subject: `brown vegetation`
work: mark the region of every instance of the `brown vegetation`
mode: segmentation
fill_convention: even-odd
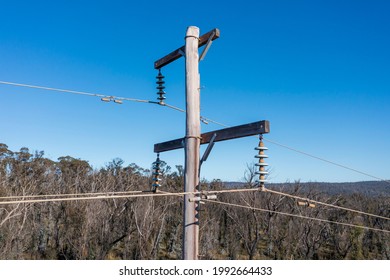
[[[32,203],[0,206],[0,259],[180,259],[182,238],[182,198],[181,197],[129,198],[103,200]],[[200,247],[202,258],[207,259],[390,259],[390,234],[331,224],[222,205],[207,203],[202,206],[200,217]],[[0,144],[0,197],[56,194],[148,190],[151,184],[151,172],[134,164],[124,167],[123,161],[116,159],[99,170],[93,170],[86,161],[66,156],[54,161],[45,158],[43,152],[30,153],[29,149],[23,148],[18,152],[11,152],[5,144]],[[321,207],[312,208],[298,207],[295,200],[268,193],[255,192],[234,194],[225,193],[218,196],[220,201],[315,217],[329,220],[346,222],[389,230],[389,222],[341,210]],[[390,217],[390,200],[388,196],[376,197],[354,194],[332,195],[321,193],[316,189],[303,191],[298,182],[289,193]],[[179,165],[174,173],[165,164],[163,189],[172,192],[183,190],[183,170]],[[202,189],[219,189],[226,188],[220,180],[202,183]]]

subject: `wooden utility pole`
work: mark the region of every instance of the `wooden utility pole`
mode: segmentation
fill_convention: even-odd
[[[199,37],[199,28],[194,26],[188,27],[185,39],[185,45],[179,48],[158,60],[154,64],[154,69],[160,69],[184,55],[186,60],[185,64],[186,86],[186,131],[183,143],[185,154],[185,159],[184,192],[199,192],[199,169],[200,123],[200,93],[199,64],[199,48],[206,45],[205,49],[202,54],[203,59],[212,41],[219,38],[219,30],[216,28],[205,34]],[[184,197],[184,208],[183,219],[184,223],[183,236],[183,259],[188,260],[197,260],[199,252],[199,241],[198,202],[189,202],[194,200],[193,198],[199,195],[189,194]]]
[[[200,126],[200,88],[199,61],[204,58],[213,40],[219,38],[221,32],[216,28],[207,33],[199,37],[199,27],[189,26],[185,38],[185,45],[168,54],[154,63],[154,68],[159,69],[185,55],[186,98],[186,128],[185,137],[157,144],[154,145],[154,152],[158,153],[181,148],[185,149],[185,161],[184,192],[191,193],[184,196],[183,233],[183,252],[182,257],[186,260],[197,260],[199,255],[199,203],[202,198],[202,194],[199,188],[199,182],[200,162],[206,160],[215,142],[222,141],[264,133],[269,133],[269,121],[263,121],[237,126],[205,133],[201,135]],[[209,143],[209,147],[200,161],[200,145]],[[199,47],[205,46],[203,51],[199,58]]]
[[[185,65],[186,87],[186,132],[183,141],[183,146],[185,149],[185,173],[184,192],[199,192],[199,168],[200,127],[200,91],[199,64],[199,54],[198,49],[206,44],[206,47],[202,54],[203,58],[211,44],[211,42],[219,37],[219,29],[214,29],[199,37],[199,27],[189,26],[185,38],[185,45],[179,48],[158,60],[154,64],[154,69],[160,69],[184,55],[186,60]],[[191,194],[184,197],[184,210],[183,219],[184,223],[183,234],[183,259],[188,260],[194,260],[198,259],[199,247],[198,243],[199,235],[198,209],[199,205],[193,198],[198,197],[198,195]]]
[[[199,28],[190,25],[187,30],[185,42],[185,65],[186,87],[186,125],[185,148],[185,159],[184,192],[199,192],[199,166],[200,158],[199,154],[200,140],[200,90],[199,65],[198,45],[199,37]],[[184,221],[183,225],[184,229],[183,242],[183,259],[188,260],[198,260],[199,240],[198,202],[189,202],[194,199],[194,194],[184,195]]]

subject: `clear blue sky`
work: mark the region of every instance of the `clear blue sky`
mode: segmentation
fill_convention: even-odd
[[[390,1],[195,1],[111,1],[1,1],[0,32],[0,80],[151,100],[156,100],[154,61],[184,44],[184,36],[188,26],[198,26],[202,34],[216,27],[221,30],[221,38],[215,41],[200,67],[201,79],[201,115],[233,126],[266,119],[271,122],[271,132],[267,137],[275,141],[371,174],[386,179],[390,179],[390,35]],[[126,165],[133,162],[148,169],[155,158],[153,144],[184,136],[185,114],[152,105],[126,102],[122,105],[102,102],[97,98],[0,85],[0,143],[6,143],[13,151],[25,146],[33,150],[44,150],[47,156],[53,159],[67,155],[87,160],[97,168],[117,157],[122,158]],[[370,180],[370,178],[324,163],[267,143],[272,182],[300,181],[328,181],[332,182]],[[257,141],[255,136],[216,144],[202,171],[202,177],[209,179],[242,180],[248,163],[253,163]],[[184,58],[163,68],[166,83],[167,103],[184,108]],[[160,157],[173,167],[184,162],[184,151],[165,152]],[[203,132],[221,128],[211,124],[202,126]]]

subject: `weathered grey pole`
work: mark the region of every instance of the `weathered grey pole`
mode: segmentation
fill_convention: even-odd
[[[198,191],[199,179],[199,166],[200,128],[200,95],[199,58],[198,50],[199,40],[199,27],[189,26],[185,38],[185,63],[186,85],[186,126],[185,149],[185,179],[184,192],[193,192]],[[196,196],[191,194],[184,197],[184,217],[183,260],[198,260],[199,247],[198,243],[199,237],[198,206],[198,202],[194,201],[190,202]]]

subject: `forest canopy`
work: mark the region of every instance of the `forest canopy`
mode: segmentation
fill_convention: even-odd
[[[163,197],[122,198],[81,201],[67,201],[6,204],[0,205],[0,259],[180,259],[182,243],[182,197],[167,196]],[[233,193],[218,194],[218,200],[233,204],[248,205],[273,211],[267,213],[246,209],[208,203],[201,206],[200,217],[200,249],[201,259],[390,259],[390,239],[387,233],[280,215],[274,212],[284,212],[326,220],[348,223],[389,230],[389,221],[339,209],[320,207],[300,207],[294,199],[265,192]],[[116,158],[100,169],[93,169],[87,161],[69,156],[59,157],[56,161],[46,158],[43,151],[31,152],[26,146],[17,151],[11,151],[6,144],[0,144],[0,202],[13,197],[18,200],[31,196],[41,197],[58,195],[140,191],[151,190],[152,172],[135,164],[124,166],[123,160]],[[389,217],[390,196],[384,192],[375,196],[371,193],[326,191],[320,183],[295,183],[272,185],[268,187],[303,197]],[[183,167],[178,165],[174,169],[163,163],[162,190],[169,192],[179,192],[183,190]],[[238,184],[225,183],[217,179],[201,183],[201,190],[219,190],[229,188],[250,188],[253,177],[249,169],[246,182]]]

